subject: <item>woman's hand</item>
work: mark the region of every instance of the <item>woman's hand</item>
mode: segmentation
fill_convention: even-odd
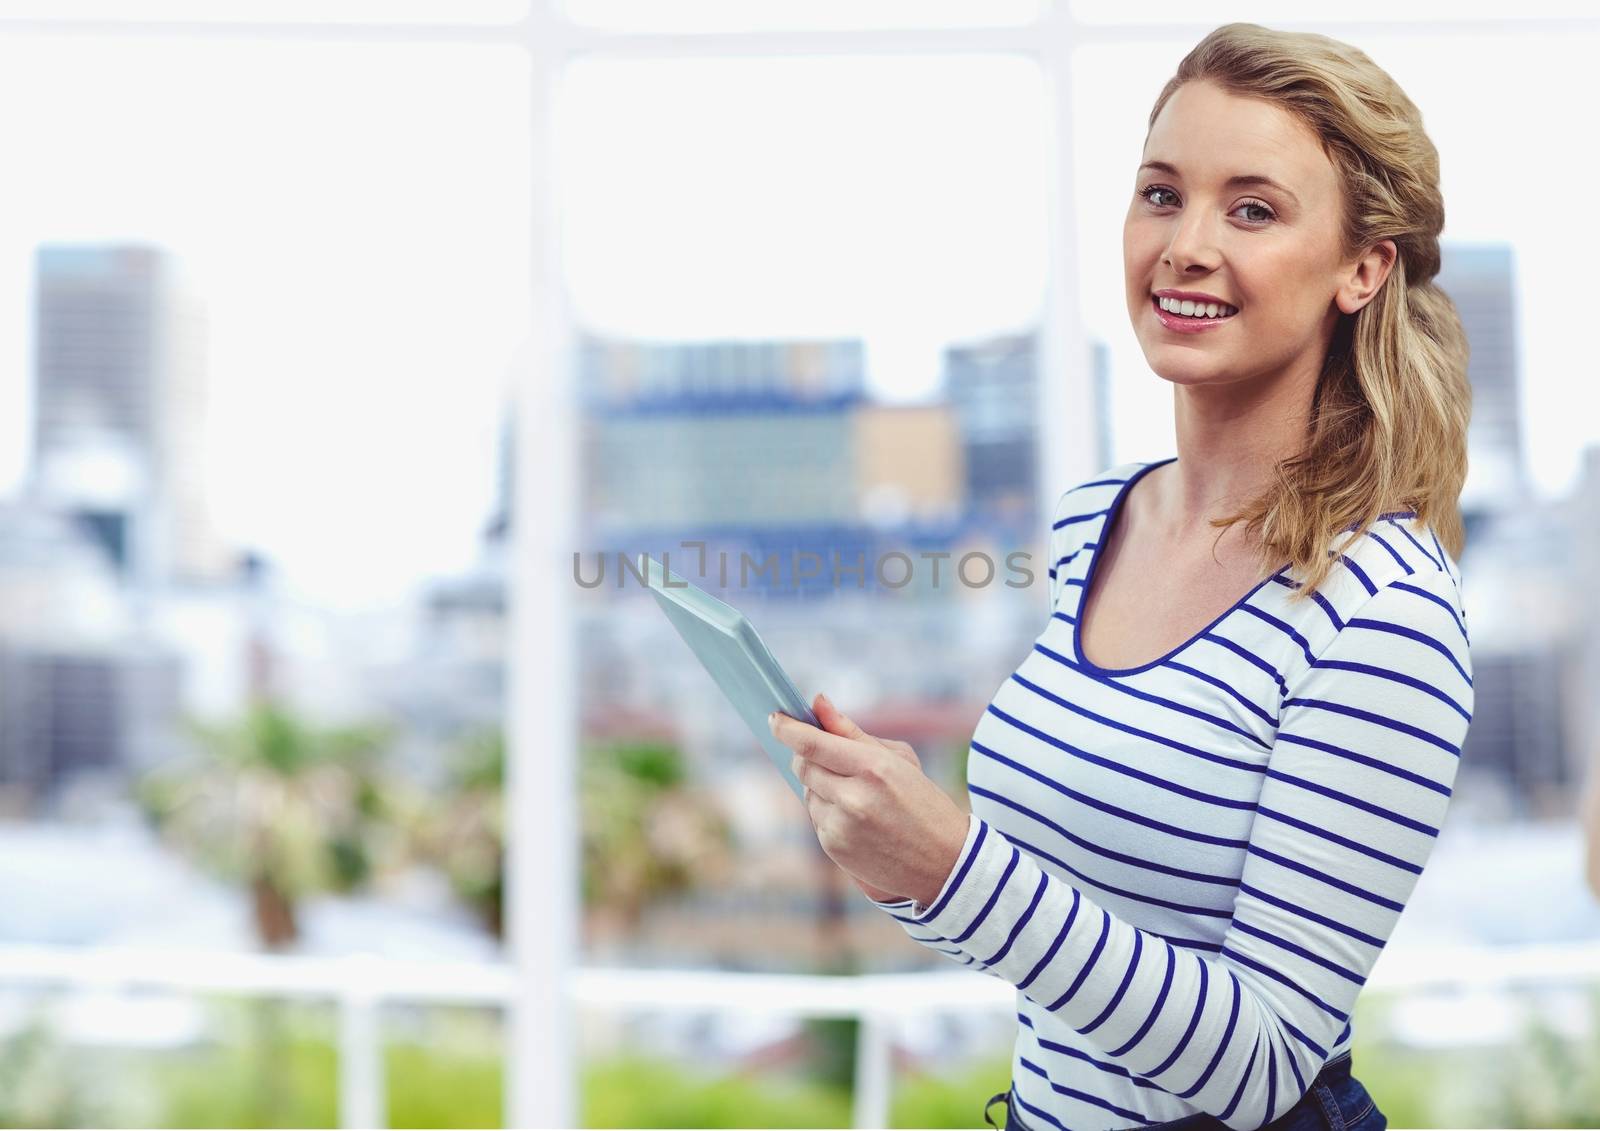
[[[936,898],[960,854],[968,832],[969,818],[923,771],[912,747],[903,741],[881,739],[866,733],[820,693],[812,704],[820,729],[778,711],[771,717],[773,735],[796,752],[791,768],[802,784],[807,811],[825,853],[846,872],[869,898],[882,901],[912,898],[925,905]]]

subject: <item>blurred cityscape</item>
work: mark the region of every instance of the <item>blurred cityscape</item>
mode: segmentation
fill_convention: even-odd
[[[408,605],[380,616],[311,605],[284,590],[269,546],[230,545],[208,511],[204,457],[209,379],[206,306],[171,250],[137,243],[58,244],[35,251],[32,454],[24,488],[0,504],[0,864],[10,898],[0,905],[0,940],[483,959],[499,956],[499,735],[505,708],[507,562],[513,530],[513,408],[501,416],[497,501],[483,519],[478,565],[456,576],[420,579]],[[868,731],[911,741],[929,774],[963,804],[967,737],[1034,634],[1045,605],[1041,533],[1056,495],[1039,487],[1036,334],[1022,332],[947,343],[938,396],[914,405],[875,401],[860,339],[655,341],[582,333],[574,353],[583,428],[578,573],[615,567],[617,553],[669,555],[673,569],[746,611],[805,695],[825,688]],[[1600,907],[1583,885],[1575,799],[1600,746],[1600,445],[1587,448],[1579,481],[1563,498],[1538,498],[1524,473],[1514,255],[1508,246],[1446,245],[1441,283],[1460,308],[1471,341],[1474,400],[1462,570],[1473,630],[1476,706],[1447,828],[1395,941],[1546,942],[1600,935]],[[697,664],[656,662],[689,653],[644,590],[607,573],[599,586],[575,585],[584,795],[586,962],[795,971],[911,970],[929,963],[832,865],[735,714]],[[196,820],[207,765],[233,767],[219,791],[236,790],[252,757],[283,782],[306,782],[306,827],[351,821],[311,847],[285,841],[283,857],[322,852],[327,861],[251,872]],[[893,552],[947,554],[937,587],[922,564],[905,587],[880,585],[869,567],[832,580],[833,555],[847,568]],[[957,584],[954,564],[971,551],[1001,563],[1015,550],[1030,554],[1032,585]],[[1088,471],[1164,453],[1111,450],[1108,350],[1095,345],[1098,446]],[[819,575],[738,578],[738,562],[801,549],[825,559]],[[378,816],[416,834],[416,852],[381,830]],[[354,782],[346,808],[326,808],[336,782]],[[348,779],[313,775],[348,763]]]

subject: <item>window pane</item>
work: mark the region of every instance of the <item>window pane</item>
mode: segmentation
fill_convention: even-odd
[[[1030,324],[1038,312],[1046,268],[1043,232],[1047,173],[1042,76],[1033,62],[1018,58],[831,58],[661,61],[583,60],[566,68],[558,129],[567,277],[579,321],[618,332],[672,338],[820,334],[867,337],[873,384],[892,399],[916,399],[938,393],[937,345],[976,333]]]
[[[668,5],[652,0],[565,0],[566,11],[574,21],[601,29],[630,32],[722,32],[770,30],[1019,25],[1033,22],[1039,15],[1039,0],[807,0],[682,0]]]
[[[11,863],[0,941],[246,949],[290,933],[311,954],[357,949],[478,959],[498,952],[495,935],[431,860],[427,894],[397,913],[387,886],[414,843],[387,800],[426,791],[431,812],[455,811],[462,736],[498,726],[504,593],[496,569],[507,368],[528,331],[530,64],[520,47],[0,35],[0,98],[34,110],[0,120],[0,144],[15,164],[0,254],[0,683],[7,693],[0,737],[0,856]],[[335,726],[391,725],[364,766],[309,754]],[[205,795],[158,834],[140,815],[145,803],[171,816],[172,777],[157,795],[138,791],[176,765]],[[245,829],[298,863],[260,890],[236,865]],[[248,739],[255,700],[269,697],[294,723],[266,745]],[[224,735],[197,739],[182,724],[197,718]],[[261,766],[264,745],[278,747],[277,770]]]
[[[587,552],[669,554],[672,570],[745,612],[806,698],[824,689],[865,728],[912,742],[931,776],[961,797],[972,721],[1036,633],[1046,608],[1036,481],[1039,323],[1047,275],[1049,153],[1044,79],[1032,60],[1007,57],[810,57],[658,61],[580,60],[564,72],[557,133],[565,278],[578,337],[573,351],[584,429],[580,544]],[[589,944],[600,945],[605,921],[629,922],[640,895],[626,883],[651,848],[628,830],[727,812],[732,833],[661,838],[658,854],[704,852],[685,884],[651,893],[662,906],[627,940],[633,954],[769,969],[822,969],[830,937],[859,930],[862,953],[883,953],[876,925],[839,893],[840,873],[798,835],[811,833],[783,781],[651,598],[607,572],[604,586],[581,593],[580,697],[591,834],[628,856],[595,870]],[[631,757],[637,773],[691,787],[626,791],[661,812],[618,807],[614,782]],[[741,575],[741,555],[781,557],[776,576]],[[1004,559],[1013,550],[1033,552],[1034,584],[1018,581]],[[793,552],[818,554],[824,572],[806,580],[791,565]],[[958,582],[955,561],[970,551],[996,566],[987,582],[975,561]],[[705,539],[706,568],[680,544]],[[724,860],[739,862],[726,883],[709,881]],[[914,563],[910,574],[888,558],[897,551]],[[928,554],[946,554],[937,583]]]
[[[466,960],[495,958],[492,745],[499,726],[503,582],[496,576],[497,452],[508,363],[528,329],[530,64],[520,47],[0,35],[0,99],[32,109],[0,119],[0,145],[16,165],[0,248],[0,880],[0,943],[137,948],[158,968],[173,950],[246,953],[273,945],[312,955],[357,951]],[[154,1057],[226,1048],[235,1023],[187,999],[164,1002],[77,985],[48,1017],[29,1076],[87,1103],[6,1110],[48,1125],[324,1124],[337,1113],[326,1088],[303,1110],[289,1091],[236,1087],[287,1054],[250,1042],[200,1067],[203,1098]],[[329,1065],[333,1047],[291,1030],[292,1005],[264,1001],[278,1032]],[[417,813],[466,832],[436,852]],[[127,1046],[129,1071],[102,1071],[101,1046]],[[95,1086],[78,1087],[78,1068],[93,1058]]]

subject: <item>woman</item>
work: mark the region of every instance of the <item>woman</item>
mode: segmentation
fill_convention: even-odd
[[[1419,877],[1445,813],[1474,700],[1458,565],[1469,397],[1465,337],[1453,305],[1435,285],[1443,216],[1436,154],[1407,95],[1361,51],[1329,38],[1234,23],[1218,28],[1193,49],[1156,101],[1123,233],[1128,310],[1151,369],[1175,389],[1177,457],[1110,468],[1062,494],[1049,532],[1052,613],[1029,654],[996,694],[970,742],[968,814],[927,778],[909,746],[866,734],[819,696],[819,728],[776,714],[822,847],[916,941],[1018,987],[1019,1032],[1007,1100],[1006,1128],[1384,1128],[1386,1119],[1350,1072],[1351,1007]]]

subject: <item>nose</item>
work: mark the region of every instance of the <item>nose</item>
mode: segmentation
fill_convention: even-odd
[[[1206,273],[1216,268],[1217,252],[1206,213],[1203,209],[1191,208],[1182,213],[1175,223],[1164,258],[1165,263],[1177,274]]]

